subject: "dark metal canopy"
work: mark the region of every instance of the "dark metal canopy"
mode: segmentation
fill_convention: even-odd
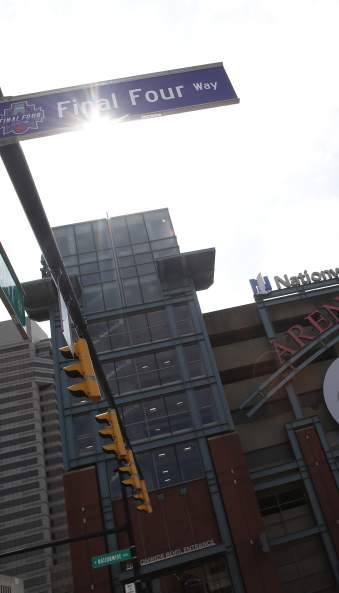
[[[178,287],[188,280],[192,281],[196,291],[204,290],[208,288],[214,283],[215,247],[207,249],[201,250],[170,256],[157,261],[160,279],[167,289]]]

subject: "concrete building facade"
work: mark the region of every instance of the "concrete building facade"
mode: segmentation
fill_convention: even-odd
[[[339,590],[339,478],[339,427],[326,406],[323,390],[324,379],[327,371],[339,355],[339,279],[330,279],[256,294],[255,303],[205,314],[204,318],[234,423],[234,434],[242,453],[242,478],[233,488],[240,493],[241,482],[247,481],[254,497],[258,519],[256,523],[246,513],[246,501],[239,496],[238,509],[245,515],[237,534],[232,529],[241,565],[241,546],[251,539],[264,557],[270,557],[278,575],[279,590],[288,593],[333,593]],[[242,572],[248,591],[252,591],[254,566],[249,564],[246,570],[244,558]],[[229,469],[227,460],[220,465],[219,485]],[[224,503],[231,522],[230,494],[225,491]],[[258,562],[257,570],[265,592],[265,573],[260,574]]]
[[[1,451],[0,462],[1,473],[0,488],[0,553],[8,552],[12,549],[37,545],[67,536],[67,524],[63,488],[63,462],[57,411],[53,364],[50,340],[34,321],[27,320],[28,340],[23,339],[12,321],[0,322],[0,447]],[[30,593],[69,593],[72,589],[70,560],[68,548],[61,547],[56,550],[49,549],[8,557],[0,561],[0,572],[13,577],[11,590],[16,591],[13,578],[24,583],[24,591]]]

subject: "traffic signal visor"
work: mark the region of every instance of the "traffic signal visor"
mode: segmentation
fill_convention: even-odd
[[[109,453],[114,453],[118,459],[122,460],[127,459],[128,452],[125,445],[124,440],[120,427],[118,419],[116,410],[109,410],[96,416],[96,420],[100,422],[107,422],[108,426],[98,431],[100,435],[106,437],[111,438],[113,442],[103,446],[103,450]]]
[[[136,508],[140,511],[142,511],[148,513],[152,513],[152,508],[150,500],[145,481],[141,479],[140,484],[140,490],[134,496],[135,499],[140,501]]]
[[[83,381],[72,385],[68,387],[69,391],[75,396],[86,397],[96,404],[101,398],[100,389],[95,374],[89,351],[87,341],[83,338],[79,338],[74,345],[74,352],[76,360],[71,364],[62,368],[71,378],[83,377]],[[63,356],[68,359],[72,358],[72,354],[69,347],[67,346],[59,349]]]
[[[133,453],[131,449],[128,449],[127,454],[125,461],[126,461],[126,465],[119,467],[119,471],[128,474],[127,477],[122,480],[122,484],[126,486],[130,486],[136,490],[139,490],[141,487],[141,482],[135,462]]]

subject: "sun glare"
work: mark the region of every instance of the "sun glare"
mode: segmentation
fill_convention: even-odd
[[[93,110],[89,118],[82,126],[83,131],[97,137],[101,137],[105,134],[107,134],[107,127],[110,125],[120,123],[128,118],[128,114],[118,118],[112,118],[102,112],[98,110]]]

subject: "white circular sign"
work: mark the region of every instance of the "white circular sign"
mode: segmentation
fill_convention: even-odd
[[[339,357],[329,366],[326,372],[324,380],[323,389],[325,402],[328,409],[330,413],[339,425]]]

